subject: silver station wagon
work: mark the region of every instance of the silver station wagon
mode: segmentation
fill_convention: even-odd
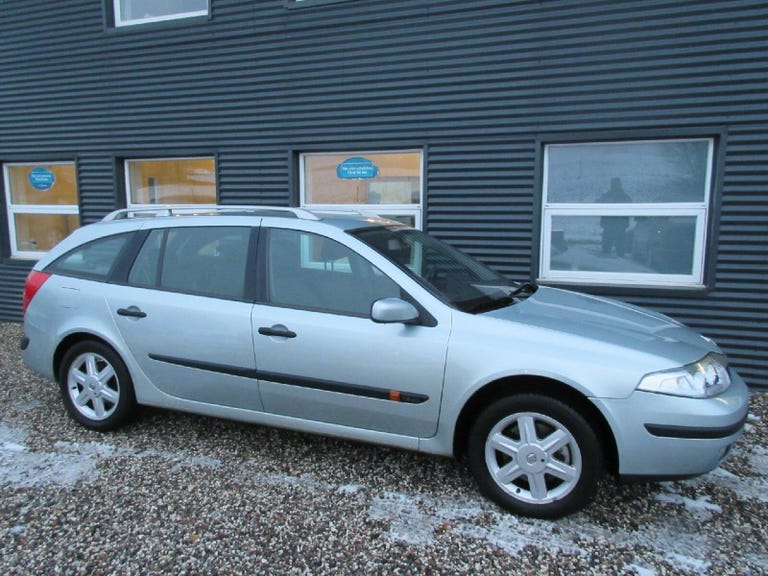
[[[110,430],[131,420],[141,404],[416,450],[430,454],[464,456],[482,492],[505,509],[524,515],[556,519],[587,505],[605,471],[633,480],[688,477],[714,470],[740,435],[748,409],[748,389],[715,343],[670,318],[620,302],[527,283],[515,283],[425,233],[385,219],[350,213],[318,213],[286,207],[164,207],[119,211],[74,232],[35,265],[25,285],[23,356],[30,369],[59,383],[66,411],[80,424],[96,430]]]

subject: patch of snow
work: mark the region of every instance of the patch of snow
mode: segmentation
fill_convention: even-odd
[[[157,457],[173,463],[173,469],[185,467],[202,467],[215,468],[221,465],[219,460],[212,458],[191,456],[183,452],[177,453],[149,450],[143,451],[118,447],[109,444],[96,442],[81,443],[73,442],[55,442],[52,452],[32,452],[24,443],[28,434],[23,430],[0,425],[0,484],[11,484],[25,487],[51,485],[49,484],[68,486],[84,481],[95,481],[99,475],[98,466],[101,460],[124,457],[142,458]]]
[[[422,498],[401,493],[385,492],[384,494],[374,497],[369,508],[369,515],[372,519],[389,522],[390,526],[388,533],[389,537],[395,540],[417,545],[425,545],[431,543],[434,539],[434,533],[440,522],[439,518],[422,509],[424,502]]]
[[[657,576],[657,572],[654,570],[644,566],[637,564],[630,564],[627,569],[633,570],[637,576]]]
[[[344,485],[340,485],[336,490],[337,493],[342,494],[356,494],[360,492],[364,489],[364,486],[360,484],[348,484]]]
[[[695,499],[689,498],[681,494],[676,484],[668,483],[660,483],[665,492],[654,494],[654,499],[660,502],[684,506],[688,511],[698,516],[703,520],[711,519],[712,513],[721,514],[723,511],[721,506],[709,502],[710,498],[706,496]]]
[[[728,489],[735,493],[738,498],[742,500],[758,500],[762,502],[768,502],[768,478],[763,471],[761,477],[749,477],[743,478],[719,467],[706,475],[695,479],[684,481],[693,485],[698,485],[705,482],[712,484],[719,487]],[[766,466],[765,456],[753,455],[749,457],[750,469],[757,471],[762,467]]]
[[[72,485],[85,478],[93,479],[98,478],[97,459],[91,455],[49,453],[45,452],[39,453],[22,450],[6,450],[4,446],[0,453],[0,484],[11,484],[26,487],[41,486],[51,484],[66,485]]]
[[[749,459],[749,463],[753,472],[762,476],[768,479],[768,449],[761,446],[755,446],[752,450]]]
[[[706,573],[709,570],[711,563],[684,555],[672,552],[665,554],[665,559],[675,566],[684,570],[692,571],[698,574]]]

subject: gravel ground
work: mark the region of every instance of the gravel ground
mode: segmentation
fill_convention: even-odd
[[[0,572],[5,575],[80,574],[511,574],[635,574],[639,576],[687,574],[768,574],[768,474],[768,395],[754,392],[746,432],[726,464],[702,478],[685,482],[622,486],[607,478],[596,501],[588,510],[557,522],[522,519],[503,512],[480,496],[464,466],[452,460],[213,419],[147,409],[136,423],[118,432],[101,434],[83,429],[66,417],[55,385],[30,374],[21,363],[18,348],[21,326],[0,322]]]

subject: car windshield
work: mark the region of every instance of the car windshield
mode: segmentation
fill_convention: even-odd
[[[350,233],[389,259],[441,298],[462,311],[476,313],[490,310],[511,304],[535,291],[535,286],[515,283],[461,252],[425,233],[408,227],[388,226],[355,230]]]

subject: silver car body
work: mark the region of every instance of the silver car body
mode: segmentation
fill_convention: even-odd
[[[113,284],[55,274],[43,284],[25,314],[25,363],[47,378],[55,378],[53,359],[60,344],[73,334],[90,334],[102,339],[121,355],[132,377],[137,403],[446,455],[454,454],[463,410],[477,393],[501,381],[511,389],[522,380],[553,381],[586,399],[604,417],[615,443],[619,474],[630,476],[683,476],[705,473],[715,467],[738,437],[747,412],[748,394],[743,380],[731,369],[731,385],[724,393],[708,398],[686,398],[637,390],[638,384],[648,373],[678,368],[720,351],[715,343],[670,318],[617,301],[545,287],[516,304],[485,313],[467,313],[450,306],[405,271],[347,231],[382,224],[379,219],[348,215],[309,219],[246,215],[198,217],[193,225],[288,228],[318,233],[348,246],[393,280],[436,320],[433,326],[375,322],[365,318]],[[40,271],[60,256],[90,240],[143,227],[190,226],[189,217],[112,220],[82,227],[34,265]],[[419,395],[420,402],[401,402],[325,388],[324,382],[348,383],[360,391],[394,388]],[[142,318],[117,315],[116,310],[134,306],[147,314]],[[299,339],[279,336],[284,328],[300,334]]]

